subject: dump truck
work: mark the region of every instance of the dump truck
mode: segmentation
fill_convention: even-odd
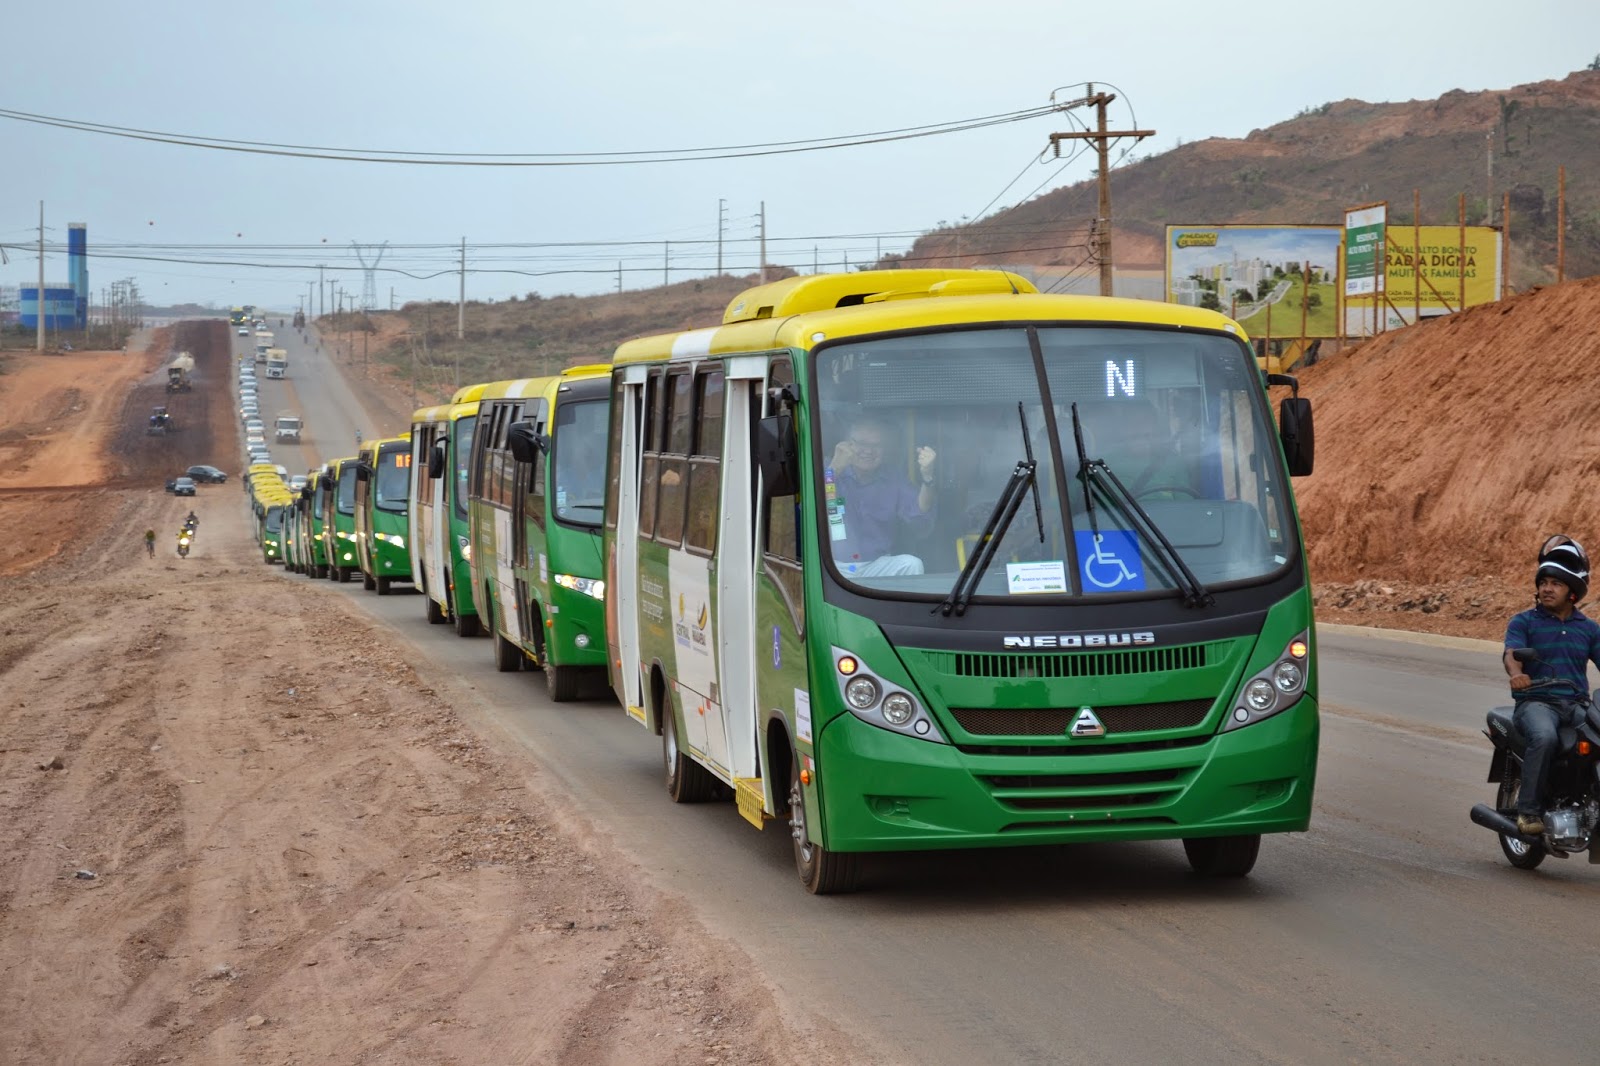
[[[299,443],[303,426],[302,420],[298,415],[290,414],[280,414],[275,420],[274,425],[275,439],[279,442],[291,441]]]
[[[266,357],[266,377],[281,379],[287,377],[288,357],[287,349],[279,348],[269,348]]]
[[[192,391],[190,377],[193,371],[195,363],[191,354],[186,351],[179,353],[167,367],[167,381],[166,390],[171,393]]]

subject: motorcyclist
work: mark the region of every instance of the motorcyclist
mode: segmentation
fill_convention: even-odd
[[[195,512],[191,510],[185,520],[185,526],[191,530],[197,527],[198,523],[198,518]]]
[[[1583,614],[1577,606],[1588,591],[1590,564],[1583,547],[1567,535],[1549,537],[1540,550],[1535,577],[1536,606],[1514,616],[1508,624],[1503,659],[1515,703],[1513,726],[1526,742],[1517,807],[1517,828],[1523,835],[1536,836],[1543,833],[1544,776],[1557,750],[1559,726],[1573,724],[1588,694],[1586,665],[1591,661],[1600,667],[1600,625]],[[1528,664],[1519,663],[1511,653],[1518,648],[1532,648],[1539,660]],[[1552,686],[1531,689],[1535,682],[1557,682]]]

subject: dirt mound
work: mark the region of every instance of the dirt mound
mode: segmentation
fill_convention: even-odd
[[[1377,624],[1489,637],[1503,632],[1506,608],[1521,609],[1530,601],[1534,551],[1545,536],[1561,530],[1600,550],[1600,498],[1592,490],[1600,468],[1600,427],[1594,426],[1587,399],[1600,383],[1600,278],[1536,290],[1502,302],[1387,334],[1298,373],[1302,390],[1314,402],[1318,437],[1317,472],[1296,483],[1314,579],[1330,608],[1334,586],[1371,582],[1409,590],[1401,598],[1357,589],[1349,604],[1369,603]],[[1420,585],[1444,596],[1428,612]],[[1409,596],[1418,605],[1396,613],[1392,606]],[[1508,602],[1495,587],[1496,583],[1513,594]]]

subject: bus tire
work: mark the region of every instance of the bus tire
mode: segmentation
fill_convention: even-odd
[[[1183,840],[1184,850],[1194,872],[1207,877],[1230,878],[1244,877],[1250,873],[1258,857],[1261,838],[1259,834],[1227,837],[1187,838]]]
[[[797,874],[808,893],[818,895],[854,892],[857,888],[860,870],[860,854],[833,852],[808,840],[808,815],[800,772],[801,761],[797,754],[790,758],[789,821]]]
[[[466,615],[457,611],[452,615],[455,631],[458,637],[467,638],[479,636],[481,631],[480,619],[476,614]]]
[[[377,577],[375,580],[376,590],[379,596],[388,596],[391,592],[391,585],[392,579],[388,577]]]
[[[665,784],[669,797],[676,803],[698,803],[714,798],[717,792],[718,781],[709,771],[691,758],[679,745],[675,711],[671,704],[671,698],[664,698],[662,729]]]
[[[520,669],[524,658],[521,648],[502,634],[499,625],[490,613],[490,630],[494,643],[494,660],[496,668],[499,672],[514,672]]]
[[[364,591],[374,591],[377,587],[374,577],[362,569],[362,583]]]
[[[352,576],[353,568],[340,566],[337,570],[336,580],[340,583],[350,583]]]
[[[436,625],[443,624],[449,620],[447,616],[436,600],[429,596],[425,596],[427,623]]]
[[[546,657],[543,666],[548,694],[553,702],[569,702],[580,698],[583,692],[586,672],[585,668],[572,666],[560,666],[550,663]]]

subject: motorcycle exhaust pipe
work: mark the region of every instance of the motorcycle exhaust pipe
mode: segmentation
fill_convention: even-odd
[[[1519,831],[1514,820],[1509,818],[1483,803],[1473,805],[1470,814],[1471,820],[1475,823],[1515,839],[1533,840]]]

